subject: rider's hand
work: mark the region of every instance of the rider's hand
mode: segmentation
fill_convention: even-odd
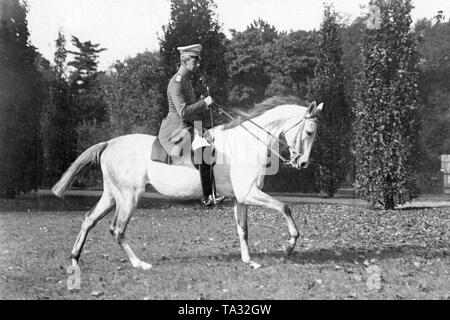
[[[209,96],[204,99],[204,100],[207,106],[210,107],[213,103],[214,102],[211,96]]]

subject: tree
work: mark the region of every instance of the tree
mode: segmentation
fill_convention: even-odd
[[[115,136],[133,133],[143,133],[157,135],[159,130],[159,126],[163,116],[160,107],[164,100],[160,93],[161,91],[159,86],[162,82],[163,72],[161,68],[160,57],[158,53],[147,51],[132,58],[128,58],[123,62],[116,62],[112,67],[113,72],[101,78],[100,80],[105,96],[111,134]]]
[[[422,172],[430,172],[434,175],[441,168],[440,155],[445,154],[450,154],[450,111],[448,107],[450,104],[450,61],[448,52],[450,51],[450,22],[443,22],[442,11],[436,17],[442,17],[433,24],[431,20],[423,19],[416,24],[416,31],[419,35],[420,39],[418,47],[420,58],[419,70],[420,112],[421,123],[420,134],[420,167]]]
[[[329,197],[333,197],[335,193],[345,179],[346,175],[349,170],[351,131],[351,110],[346,98],[345,89],[345,80],[342,62],[343,53],[337,14],[330,6],[326,6],[324,12],[324,20],[321,27],[318,61],[316,71],[316,75],[313,86],[315,100],[325,104],[321,119],[312,156],[317,167],[317,177],[321,190],[327,193]]]
[[[72,102],[71,100],[72,107],[76,112],[78,123],[88,122],[93,120],[98,121],[105,121],[106,112],[104,102],[102,98],[102,94],[97,83],[98,54],[107,49],[99,48],[100,44],[93,44],[89,41],[82,42],[76,37],[72,35],[72,43],[77,49],[77,51],[66,51],[75,57],[67,65],[73,68],[69,80]]]
[[[42,80],[36,68],[35,62],[38,55],[35,48],[29,42],[29,35],[26,16],[27,8],[23,3],[17,0],[0,0],[0,7],[0,177],[0,196],[13,197],[20,192],[26,192],[37,188],[39,181],[40,148],[39,121],[43,95]]]
[[[265,91],[265,96],[284,95],[293,95],[301,98],[307,100],[310,94],[311,85],[317,61],[318,49],[318,33],[315,31],[298,31],[285,34],[280,34],[278,38],[268,46],[266,51],[263,56],[265,63],[264,71],[271,80]]]
[[[68,51],[66,48],[66,39],[64,34],[61,29],[60,31],[59,29],[58,36],[58,37],[55,42],[56,48],[56,50],[54,56],[55,71],[59,79],[65,79],[67,75],[66,76],[66,71],[67,57]]]
[[[232,35],[232,39],[228,43],[227,48],[226,60],[230,81],[229,98],[230,104],[236,107],[248,107],[264,99],[266,90],[271,80],[265,69],[266,64],[264,56],[274,42],[279,37],[275,27],[260,19],[255,21],[242,32],[237,32],[231,29]]]
[[[371,5],[379,7],[381,22],[379,28],[367,29],[365,33],[363,56],[364,70],[359,89],[359,99],[355,112],[356,116],[355,127],[356,180],[356,192],[362,198],[369,200],[372,205],[379,204],[386,209],[394,209],[396,205],[403,204],[416,196],[414,182],[411,178],[413,174],[412,152],[417,136],[417,84],[418,74],[417,65],[418,61],[416,36],[411,30],[411,18],[410,14],[412,5],[410,0],[374,0]]]
[[[359,17],[349,25],[341,27],[342,51],[343,49],[342,64],[346,81],[346,95],[350,98],[348,103],[353,104],[353,101],[358,97],[357,92],[358,82],[359,76],[363,67],[362,57],[361,53],[363,48],[363,36],[365,28],[365,21],[366,17]]]
[[[193,80],[194,88],[196,95],[205,94],[205,86],[209,87],[214,98],[219,104],[224,104],[227,96],[226,88],[227,78],[225,55],[226,48],[224,43],[226,38],[217,19],[215,12],[217,6],[214,0],[171,0],[171,14],[169,23],[162,28],[163,34],[159,37],[160,45],[161,62],[164,77],[160,86],[161,94],[164,99],[162,106],[163,111],[167,109],[167,85],[170,79],[177,71],[180,61],[178,47],[198,43],[203,46],[201,68],[200,74],[194,75]],[[205,117],[206,124],[209,117]]]
[[[99,53],[107,49],[103,48],[97,49],[101,44],[93,44],[89,41],[82,42],[76,37],[72,35],[72,43],[79,51],[66,51],[69,53],[74,55],[74,60],[67,64],[75,69],[72,74],[73,80],[79,88],[89,88],[89,82],[94,79],[97,73],[98,61]],[[63,52],[60,52],[58,58],[64,57]],[[63,43],[61,38],[60,40],[63,44]]]
[[[66,70],[67,58],[66,42],[64,34],[60,31],[55,42],[56,46],[56,50],[54,56],[54,65],[50,68],[45,68],[44,71],[48,76],[48,99],[44,111],[48,122],[48,126],[42,126],[44,140],[45,154],[45,183],[50,185],[66,170],[68,166],[76,157],[76,132],[77,118],[76,114],[71,106],[71,102]]]

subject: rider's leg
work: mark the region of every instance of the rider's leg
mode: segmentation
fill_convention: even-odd
[[[214,204],[213,202],[212,193],[213,195],[211,173],[212,167],[210,163],[209,158],[205,160],[205,157],[209,151],[211,147],[201,147],[202,156],[202,160],[200,164],[199,163],[199,168],[202,186],[203,194],[203,199],[202,203],[206,206],[210,206]]]
[[[216,197],[216,191],[214,185],[213,164],[214,166],[214,151],[211,146],[202,148],[202,160],[200,166],[199,164],[199,168],[201,179],[204,199],[203,197],[203,201],[202,201],[205,206],[210,206],[218,204],[222,202],[226,197]]]

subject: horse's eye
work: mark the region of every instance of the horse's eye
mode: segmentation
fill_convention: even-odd
[[[308,136],[312,136],[313,134],[313,132],[306,132]]]

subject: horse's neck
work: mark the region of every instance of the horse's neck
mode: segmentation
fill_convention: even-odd
[[[253,132],[261,132],[261,128],[270,133],[270,134],[274,136],[278,136],[288,126],[297,119],[303,116],[307,109],[294,105],[286,105],[282,106],[279,106],[267,111],[261,115],[254,118],[249,121],[243,122],[243,126]],[[260,128],[256,127],[259,126]]]
[[[233,130],[231,131],[240,130],[248,131],[264,140],[268,139],[272,141],[272,136],[277,137],[293,123],[303,116],[306,111],[306,107],[301,107],[294,105],[286,105],[284,106],[279,106],[267,111],[261,115],[251,119],[251,121],[245,121],[233,128],[225,129],[223,125],[218,126],[211,129],[208,131],[214,136],[219,135],[224,131]],[[267,131],[271,136],[267,135]]]

